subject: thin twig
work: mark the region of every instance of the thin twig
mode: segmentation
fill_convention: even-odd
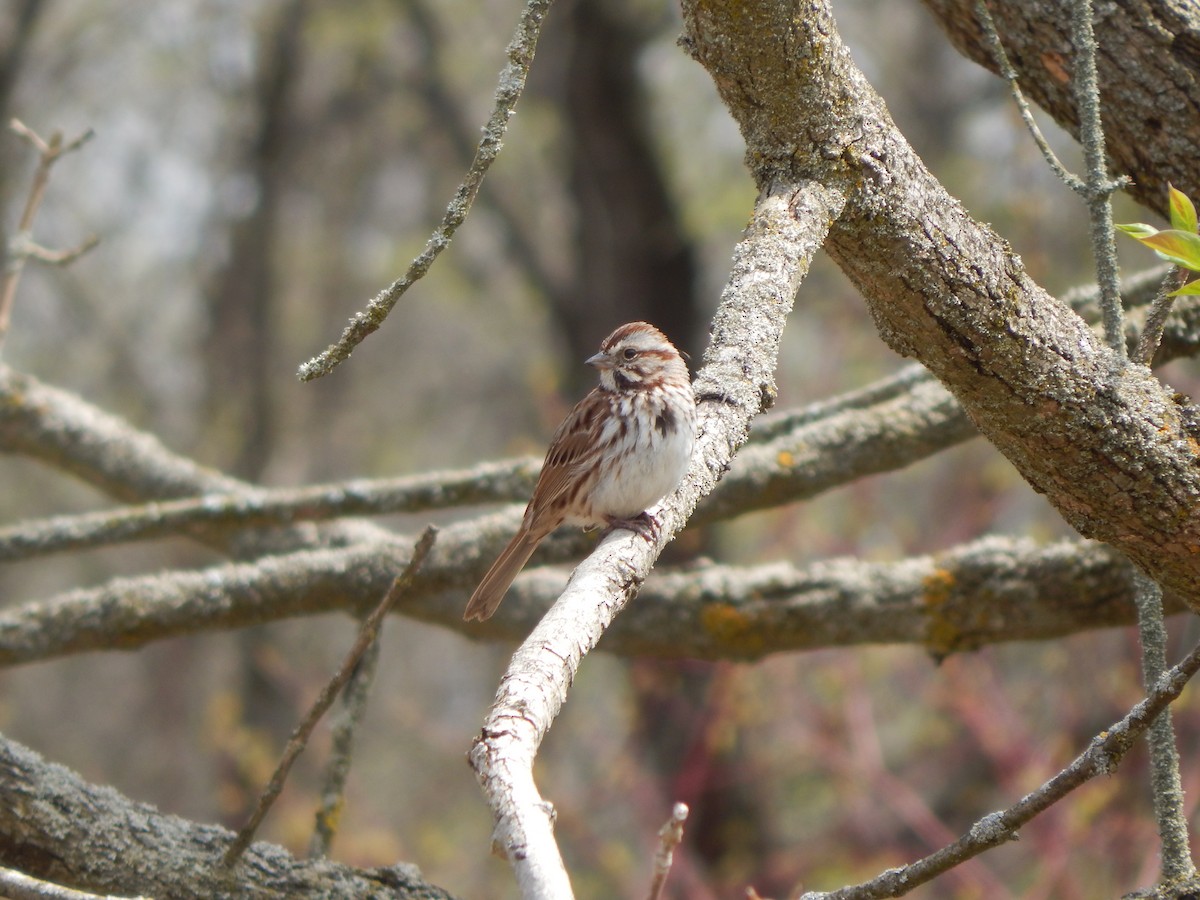
[[[418,95],[427,107],[430,120],[443,130],[453,146],[457,157],[464,161],[472,159],[476,147],[475,127],[464,114],[465,105],[455,96],[443,74],[442,54],[447,44],[437,26],[436,4],[430,0],[408,0],[404,7],[419,38],[417,42],[421,55],[414,67],[420,74]],[[487,192],[478,200],[501,219],[500,233],[537,293],[546,298],[560,297],[566,288],[559,255],[545,248],[545,236],[537,231],[519,212],[518,196],[505,181],[493,179]],[[549,264],[556,261],[560,263],[559,272]]]
[[[321,805],[317,812],[314,830],[309,846],[309,856],[314,858],[327,856],[336,832],[345,800],[344,791],[351,763],[354,740],[357,729],[362,720],[379,659],[381,642],[375,639],[370,644],[354,671],[342,694],[343,708],[334,727],[330,759],[326,766],[324,783],[321,794]]]
[[[30,144],[40,156],[18,225],[17,232],[4,250],[3,272],[0,276],[0,346],[7,334],[15,295],[26,260],[32,258],[55,265],[66,265],[99,243],[94,235],[77,247],[66,251],[53,251],[36,244],[31,237],[33,223],[43,199],[54,163],[62,156],[77,149],[93,137],[94,133],[90,128],[70,141],[64,143],[61,132],[55,131],[47,141],[17,118],[10,121],[10,129]]]
[[[1092,0],[1072,0],[1071,27],[1075,53],[1074,93],[1086,168],[1087,189],[1080,192],[1087,200],[1105,339],[1120,360],[1126,357],[1122,306],[1120,300],[1111,196],[1122,184],[1109,180],[1096,63],[1096,46]],[[1168,881],[1196,874],[1188,843],[1178,756],[1169,710],[1165,708],[1153,721],[1147,736],[1151,751],[1153,802],[1162,845],[1162,877]],[[1156,682],[1166,666],[1166,635],[1163,623],[1161,589],[1154,581],[1139,574],[1135,591],[1142,648],[1143,672],[1147,686]],[[1148,365],[1161,338],[1170,304],[1165,286],[1153,305],[1137,349],[1137,357]],[[1169,274],[1163,285],[1174,280]]]
[[[1135,361],[1150,365],[1161,341],[1167,319],[1174,306],[1176,298],[1170,294],[1184,285],[1188,276],[1187,270],[1177,266],[1172,266],[1163,279],[1146,318],[1135,354]]]
[[[1183,792],[1176,741],[1171,719],[1171,712],[1168,707],[1155,719],[1146,736],[1150,749],[1153,804],[1162,846],[1162,881],[1170,882],[1195,876],[1196,870],[1191,858],[1187,821],[1183,806]],[[1166,631],[1163,618],[1162,595],[1159,585],[1135,568],[1135,593],[1142,650],[1143,679],[1147,689],[1159,681],[1166,669]]]
[[[659,847],[655,854],[653,878],[647,900],[660,900],[673,860],[673,852],[682,840],[684,823],[689,813],[688,805],[676,802],[670,818],[659,831]]]
[[[1001,75],[1008,83],[1013,99],[1028,130],[1049,166],[1066,185],[1076,192],[1085,188],[1084,182],[1066,168],[1057,157],[1034,118],[1030,107],[1020,87],[1018,75],[1011,64],[986,0],[976,0],[975,11],[980,23],[986,45],[998,67]]]
[[[1096,44],[1093,25],[1093,9],[1091,0],[1073,0],[1071,18],[1072,38],[1075,50],[1074,93],[1086,169],[1085,186],[1075,190],[1086,200],[1089,212],[1091,240],[1095,259],[1105,341],[1120,360],[1127,357],[1123,325],[1123,311],[1120,298],[1114,229],[1110,197],[1126,182],[1108,178],[1105,139],[1102,124],[1096,62]]]
[[[36,259],[38,263],[45,263],[49,265],[70,265],[77,259],[100,243],[100,238],[93,234],[81,244],[61,250],[51,250],[31,239],[28,232],[17,232],[9,248],[12,259]]]
[[[1093,738],[1088,748],[1061,771],[1009,808],[983,817],[956,841],[911,864],[887,870],[870,881],[828,892],[806,892],[800,900],[867,900],[871,898],[898,897],[931,880],[964,861],[1016,837],[1018,830],[1039,814],[1097,775],[1111,774],[1139,737],[1180,694],[1190,679],[1200,668],[1200,647],[1198,643],[1183,660],[1159,679],[1152,691],[1123,718]]]
[[[1109,179],[1097,73],[1092,0],[1072,0],[1071,25],[1075,56],[1073,87],[1086,168],[1085,182],[1066,172],[1038,134],[1023,99],[984,0],[977,0],[976,6],[991,50],[1013,91],[1022,114],[1053,170],[1087,203],[1099,291],[1099,303],[1106,342],[1121,360],[1127,357],[1112,216],[1111,195],[1125,184],[1124,179]],[[1162,844],[1162,877],[1166,881],[1195,875],[1182,808],[1183,799],[1177,750],[1169,709],[1164,709],[1147,731],[1151,751],[1153,800]],[[1138,571],[1135,591],[1142,648],[1144,682],[1148,687],[1156,683],[1166,667],[1161,588]],[[1159,344],[1174,299],[1168,294],[1183,284],[1183,273],[1178,268],[1167,274],[1152,305],[1133,357],[1137,361],[1149,365]]]
[[[1073,0],[1072,26],[1076,60],[1073,88],[1080,121],[1080,136],[1085,158],[1086,178],[1082,179],[1067,170],[1046,141],[1019,86],[1018,76],[1007,55],[986,0],[976,0],[975,9],[988,49],[1009,86],[1020,114],[1040,151],[1055,174],[1073,191],[1084,199],[1088,206],[1091,238],[1097,269],[1101,315],[1106,342],[1122,360],[1126,356],[1110,196],[1128,183],[1126,178],[1110,179],[1107,175],[1105,141],[1101,122],[1091,0]]]
[[[223,857],[225,867],[232,867],[250,844],[259,825],[282,790],[290,769],[304,747],[316,724],[329,708],[353,674],[360,660],[377,637],[384,618],[392,606],[406,591],[433,546],[438,530],[430,525],[421,536],[405,569],[393,582],[385,597],[364,621],[354,644],[337,672],[327,684],[316,701],[290,738],[272,778],[260,798],[254,811]]]
[[[113,895],[104,895],[87,892],[40,880],[9,868],[0,868],[0,895],[7,900],[150,900],[144,897],[128,898],[119,898]]]
[[[465,220],[486,174],[499,153],[508,124],[524,88],[543,20],[553,0],[528,0],[507,49],[507,61],[499,76],[493,109],[479,142],[473,162],[449,204],[441,222],[430,237],[422,253],[413,260],[405,274],[376,296],[365,309],[354,316],[338,341],[300,367],[298,375],[302,381],[309,381],[327,374],[350,355],[358,344],[377,329],[403,294],[426,273],[434,261],[449,244],[458,228]]]

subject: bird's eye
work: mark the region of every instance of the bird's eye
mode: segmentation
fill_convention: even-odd
[[[622,354],[623,358],[626,360],[633,360],[638,354],[635,349],[630,347],[625,349]]]

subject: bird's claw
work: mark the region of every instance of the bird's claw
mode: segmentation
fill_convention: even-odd
[[[652,543],[656,538],[660,526],[656,518],[648,512],[644,511],[635,516],[627,518],[609,517],[607,521],[607,532],[617,529],[624,529],[633,531]]]

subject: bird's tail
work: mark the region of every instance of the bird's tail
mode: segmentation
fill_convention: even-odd
[[[522,569],[542,539],[533,537],[527,529],[522,527],[493,564],[472,595],[464,612],[464,620],[485,620],[491,617],[501,602],[512,582]]]

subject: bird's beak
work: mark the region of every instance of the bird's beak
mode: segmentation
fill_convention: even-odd
[[[609,369],[613,368],[611,359],[604,353],[600,352],[587,359],[584,364],[601,369]]]

